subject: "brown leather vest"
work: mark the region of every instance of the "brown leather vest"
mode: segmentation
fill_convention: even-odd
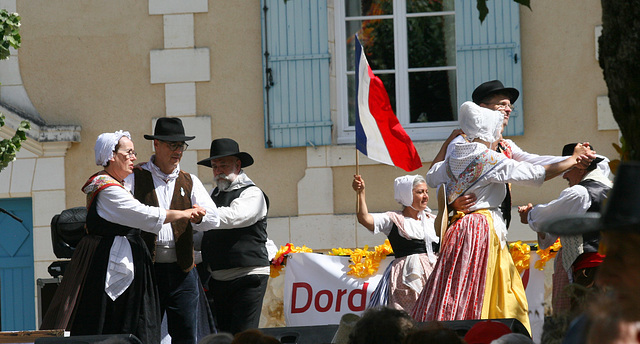
[[[183,271],[188,272],[194,267],[193,232],[191,224],[187,219],[172,222],[171,224],[173,231],[178,265]],[[158,207],[159,203],[156,194],[152,176],[149,171],[139,168],[134,168],[135,184],[134,197],[144,204],[151,206]],[[179,210],[187,209],[192,207],[191,201],[192,181],[191,176],[187,173],[180,171],[175,183],[174,191],[170,205],[170,209]],[[155,262],[155,252],[157,235],[143,231],[141,235],[147,245],[152,258]]]

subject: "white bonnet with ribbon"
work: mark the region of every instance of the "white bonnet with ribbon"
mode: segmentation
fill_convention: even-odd
[[[95,153],[95,159],[96,165],[102,166],[106,166],[108,162],[113,156],[113,152],[115,148],[119,141],[123,136],[131,139],[130,132],[120,130],[113,133],[103,133],[99,135],[96,141],[94,149]]]
[[[468,101],[461,105],[459,116],[459,123],[462,130],[467,136],[468,141],[472,141],[477,138],[486,142],[491,143],[499,140],[502,128],[502,124],[504,116],[501,112],[488,109],[480,106],[472,102]]]
[[[394,198],[396,201],[404,206],[411,206],[413,203],[413,185],[415,178],[420,175],[406,175],[398,177],[394,180]]]

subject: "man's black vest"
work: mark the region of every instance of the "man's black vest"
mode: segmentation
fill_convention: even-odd
[[[591,205],[587,212],[600,212],[603,202],[607,197],[610,187],[600,182],[590,179],[586,179],[577,184],[586,188],[588,192],[591,201]],[[598,249],[600,237],[600,232],[598,231],[583,234],[583,248],[585,253],[592,252],[598,252]]]
[[[225,229],[214,229],[204,232],[202,243],[202,251],[203,259],[213,271],[241,267],[269,266],[268,254],[266,248],[267,234],[266,230],[267,224],[266,217],[249,226],[241,228]],[[227,192],[218,192],[217,188],[213,191],[211,196],[213,200],[218,207],[229,207],[232,201],[239,197],[241,193],[252,185]],[[268,197],[263,192],[267,205],[267,210],[269,206]]]
[[[187,219],[181,219],[170,223],[173,231],[178,266],[184,271],[188,273],[194,266],[193,233],[191,222]],[[151,172],[140,168],[134,168],[135,184],[134,197],[142,203],[150,206],[159,207],[159,202],[156,194]],[[193,182],[189,174],[181,170],[175,182],[175,186],[170,205],[170,209],[179,210],[184,210],[192,207],[191,200],[191,195]],[[157,234],[142,231],[141,235],[149,250],[152,258],[155,262],[155,255]]]

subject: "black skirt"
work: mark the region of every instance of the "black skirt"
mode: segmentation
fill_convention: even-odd
[[[46,314],[54,322],[43,323],[43,329],[52,325],[62,326],[65,318],[69,320],[64,328],[70,330],[72,336],[81,335],[120,334],[133,334],[144,343],[161,343],[161,318],[159,302],[152,262],[147,247],[139,235],[126,235],[132,250],[134,266],[134,278],[127,290],[114,301],[105,292],[105,280],[110,250],[113,242],[113,237],[105,237],[87,234],[81,241],[74,253],[72,261],[66,271],[61,284],[52,301],[65,306],[57,308],[52,315]]]

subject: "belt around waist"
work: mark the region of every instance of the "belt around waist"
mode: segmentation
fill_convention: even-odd
[[[87,230],[88,234],[99,236],[107,237],[124,236],[139,236],[142,230],[133,228],[127,229],[116,230],[110,229],[94,228]]]
[[[177,256],[176,252],[175,247],[164,247],[156,246],[155,262],[158,263],[173,263],[177,262]]]

